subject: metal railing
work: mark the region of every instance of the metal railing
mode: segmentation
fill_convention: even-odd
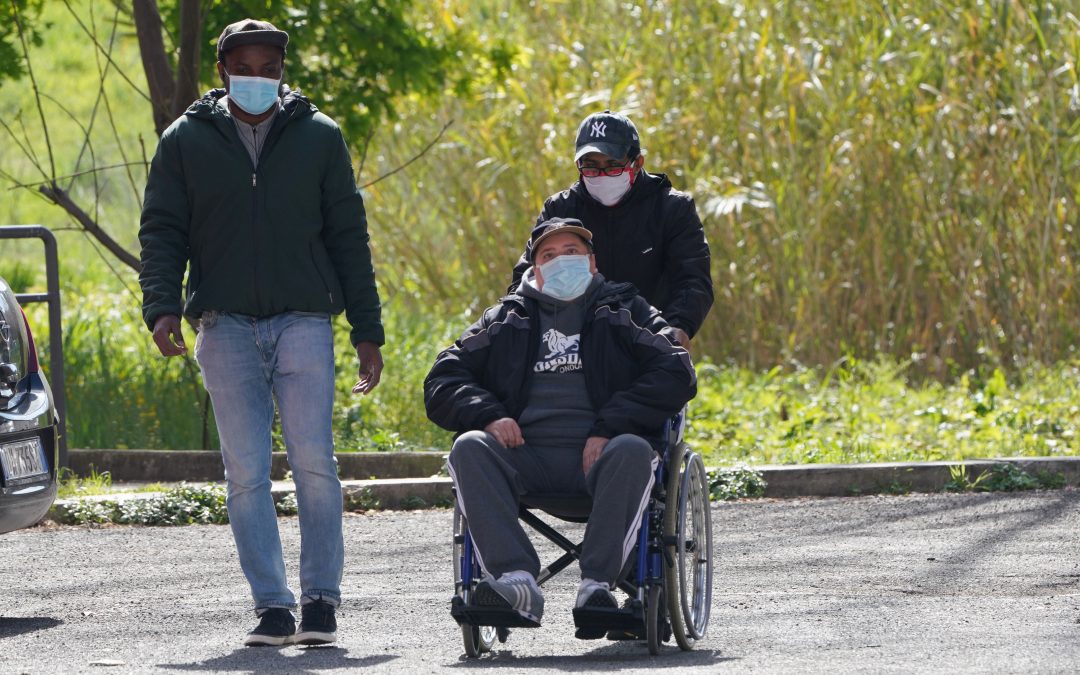
[[[18,226],[0,226],[0,239],[13,239],[36,238],[43,240],[45,250],[46,284],[47,293],[26,293],[16,294],[17,300],[22,304],[45,301],[48,305],[50,368],[48,375],[59,417],[59,467],[68,467],[68,457],[66,437],[66,413],[65,382],[63,364],[63,352],[57,245],[54,235],[48,228],[38,225],[20,225]]]

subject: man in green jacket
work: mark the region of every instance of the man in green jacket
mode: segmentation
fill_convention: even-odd
[[[186,353],[180,318],[184,314],[198,326],[194,353],[214,407],[226,472],[228,512],[242,568],[250,584],[259,624],[244,640],[246,645],[323,644],[335,641],[343,564],[342,501],[331,430],[335,372],[330,315],[345,311],[360,364],[355,393],[369,393],[380,381],[384,336],[362,198],[356,186],[348,150],[338,126],[302,96],[282,85],[287,34],[267,22],[247,19],[227,26],[218,40],[218,70],[225,87],[207,92],[162,134],[148,177],[141,222],[143,313],[157,347],[166,358]],[[287,583],[270,482],[271,436],[276,401],[296,490],[301,534],[299,631],[295,625],[296,598]],[[182,305],[181,282],[187,270],[187,298]]]

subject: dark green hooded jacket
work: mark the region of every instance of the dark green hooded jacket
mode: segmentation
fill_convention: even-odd
[[[287,91],[265,141],[256,170],[235,128],[234,121],[217,102],[226,90],[215,88],[194,104],[162,134],[146,184],[140,231],[144,320],[152,331],[156,318],[167,313],[197,318],[205,311],[213,310],[265,317],[288,311],[347,313],[353,345],[361,341],[384,343],[380,303],[374,278],[364,204],[356,185],[347,146],[337,125],[297,92]],[[190,262],[185,303],[181,302],[181,282]]]

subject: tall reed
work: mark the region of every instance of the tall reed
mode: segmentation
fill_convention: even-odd
[[[697,344],[711,358],[762,367],[787,360],[824,365],[846,354],[923,354],[921,370],[943,376],[983,362],[1015,367],[1031,360],[1055,361],[1074,353],[1078,329],[1076,187],[1080,181],[1080,91],[1075,64],[1080,53],[1080,21],[1062,3],[823,1],[752,3],[683,0],[635,5],[610,0],[586,3],[445,2],[443,11],[490,26],[489,42],[516,47],[513,72],[505,84],[425,107],[379,138],[384,162],[397,162],[446,119],[455,119],[449,139],[426,164],[377,185],[371,192],[372,219],[389,283],[423,307],[477,306],[495,298],[545,196],[573,182],[572,145],[576,125],[587,113],[607,107],[627,112],[638,122],[649,169],[668,173],[676,185],[695,195],[712,247],[717,302]]]

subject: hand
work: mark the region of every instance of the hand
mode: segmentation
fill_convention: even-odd
[[[167,313],[156,318],[152,334],[154,342],[163,356],[170,357],[185,354],[187,351],[181,328],[180,316]]]
[[[672,327],[673,334],[675,337],[679,345],[690,352],[690,346],[691,340],[687,333],[681,329],[676,327]]]
[[[491,435],[501,444],[507,448],[519,447],[525,443],[519,426],[515,420],[509,417],[505,417],[496,420],[485,426],[484,430]]]
[[[356,352],[360,363],[358,369],[358,382],[352,387],[352,394],[369,394],[379,383],[383,366],[383,361],[379,346],[373,342],[365,341],[356,344]]]
[[[583,469],[585,474],[588,474],[592,467],[599,458],[604,448],[609,441],[609,438],[593,436],[588,438],[585,445],[583,453]]]

